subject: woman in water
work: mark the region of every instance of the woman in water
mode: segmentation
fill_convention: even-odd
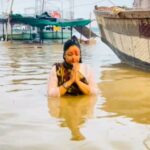
[[[56,63],[52,68],[49,76],[48,85],[48,96],[57,97],[57,96],[70,95],[86,95],[95,94],[97,93],[97,89],[96,85],[94,81],[93,72],[90,67],[86,64],[85,64],[82,63],[81,50],[80,44],[75,36],[74,35],[71,39],[66,42],[65,42],[63,50],[64,50],[63,56],[64,62],[60,63]]]

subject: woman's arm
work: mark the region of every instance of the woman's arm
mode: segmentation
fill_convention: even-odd
[[[80,75],[81,73],[79,71],[79,65],[78,64],[74,64],[73,69],[75,73],[75,81],[79,88],[83,93],[87,95],[90,94],[90,89],[89,85],[84,83],[85,82],[80,81]]]
[[[58,82],[57,76],[56,73],[56,66],[53,66],[50,72],[48,79],[48,96],[56,97],[60,96],[59,87],[57,86]]]
[[[73,81],[71,80],[68,81],[63,84],[64,85],[59,86],[60,95],[62,96],[63,95],[67,92],[68,88],[73,84]]]
[[[92,69],[87,65],[83,65],[81,71],[82,69],[85,78],[87,79],[88,83],[89,84],[86,84],[81,81],[80,82],[79,76],[80,72],[78,70],[76,78],[76,82],[81,91],[85,94],[96,94],[98,93],[98,89],[94,79],[94,77]]]
[[[76,82],[79,88],[83,93],[87,95],[90,94],[90,89],[89,85],[86,84],[79,80],[76,81]]]

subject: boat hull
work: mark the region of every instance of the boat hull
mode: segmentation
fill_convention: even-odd
[[[50,40],[55,39],[62,39],[62,33],[60,32],[43,32],[43,39],[52,39]],[[70,32],[64,32],[63,34],[63,38],[66,39],[70,38],[71,34],[70,36]]]
[[[20,33],[21,34],[11,34],[13,35],[8,34],[8,38],[7,36],[8,40],[12,40],[10,39],[15,40],[32,40],[32,35],[29,34],[31,33],[22,33],[24,34]]]
[[[105,12],[105,13],[95,9],[95,13],[98,25],[100,30],[101,36],[102,41],[108,45],[120,59],[122,61],[132,66],[137,67],[141,69],[150,71],[150,11],[140,13],[140,12],[135,11],[123,12],[119,14],[114,14]]]
[[[33,40],[36,38],[34,37],[33,36],[33,35],[29,33],[22,33],[24,34],[20,33],[16,33],[18,34],[11,34],[13,35],[9,34],[8,35],[7,39],[9,40],[13,39],[11,40]],[[60,32],[43,32],[43,39],[48,40],[48,39],[53,40],[62,39],[62,33]],[[69,39],[71,35],[70,34],[69,32],[65,32],[64,34],[63,32],[63,39]],[[0,35],[0,39],[1,38],[4,36]]]

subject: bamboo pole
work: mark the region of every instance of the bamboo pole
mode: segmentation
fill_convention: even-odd
[[[81,25],[81,29],[80,38],[80,43],[82,41],[82,37],[83,27]]]
[[[15,0],[12,0],[11,3],[9,15],[10,14],[12,13],[12,9],[14,1]]]
[[[13,25],[11,24],[10,23],[11,27],[11,42],[12,44],[13,36]]]
[[[71,36],[72,38],[73,31],[73,27],[71,25]]]
[[[8,41],[8,28],[10,24],[10,16],[12,13],[12,9],[14,1],[15,0],[12,0],[11,3],[10,10],[8,15],[8,19],[6,29],[6,39],[4,40]]]
[[[92,27],[90,22],[89,27],[90,31],[89,32],[89,39],[91,39],[91,31]],[[92,13],[90,11],[90,21],[92,17]]]
[[[3,30],[2,28],[3,32],[3,42],[5,39],[4,28],[4,21],[3,23]]]
[[[63,43],[63,27],[61,27],[62,39],[62,45]]]
[[[43,0],[42,5],[42,13],[43,13],[45,5],[45,0]]]
[[[6,23],[6,32],[5,41],[8,41],[8,20]]]

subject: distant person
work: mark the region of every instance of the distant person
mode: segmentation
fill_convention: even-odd
[[[91,69],[87,64],[83,64],[82,61],[81,52],[81,48],[79,43],[76,37],[74,35],[71,39],[65,42],[63,50],[64,50],[63,56],[64,62],[60,63],[56,63],[51,69],[48,81],[48,96],[57,97],[57,96],[70,95],[86,95],[95,94],[97,93],[97,89],[96,84],[94,81],[93,71]]]

